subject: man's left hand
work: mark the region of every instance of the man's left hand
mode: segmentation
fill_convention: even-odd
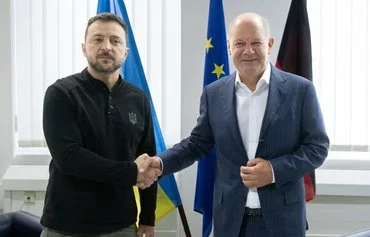
[[[248,161],[247,166],[241,166],[240,171],[240,175],[245,186],[249,188],[257,188],[262,187],[271,183],[273,179],[272,176],[272,170],[271,165],[267,160],[260,158],[256,158]]]
[[[137,233],[137,237],[154,237],[154,227],[152,226],[144,225],[140,224]]]

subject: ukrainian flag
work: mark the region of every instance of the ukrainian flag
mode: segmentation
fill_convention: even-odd
[[[209,9],[208,24],[207,37],[205,45],[205,58],[204,79],[203,86],[206,86],[222,77],[229,74],[229,70],[227,48],[226,35],[224,17],[223,4],[222,0],[210,0]],[[198,166],[194,206],[194,210],[204,215],[203,216],[202,237],[208,237],[212,231],[213,209],[213,199],[215,176],[216,153],[214,148],[211,153],[206,157],[198,161]]]
[[[113,13],[118,16],[121,17],[128,27],[128,47],[130,51],[122,69],[121,73],[124,79],[140,88],[149,96],[151,103],[152,118],[154,129],[157,153],[159,153],[166,150],[164,141],[156,114],[151,98],[149,89],[143,69],[130,23],[125,5],[123,0],[99,0],[98,3],[97,13],[108,12]],[[157,204],[156,215],[156,220],[161,218],[182,204],[179,192],[173,174],[162,177],[158,182]]]

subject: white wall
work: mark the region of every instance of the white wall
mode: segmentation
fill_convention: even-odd
[[[181,138],[187,137],[195,124],[199,108],[199,101],[202,89],[203,81],[204,59],[204,47],[206,38],[207,30],[209,0],[182,0],[182,38],[181,61],[182,65],[181,80]],[[257,12],[267,18],[271,25],[271,33],[275,38],[275,45],[271,57],[271,61],[275,63],[290,4],[291,0],[224,0],[225,23],[227,28],[232,19],[239,14],[244,12],[251,11]],[[198,236],[201,231],[201,226],[202,220],[201,215],[193,211],[193,207],[197,167],[197,163],[185,170],[179,172],[179,183],[181,195],[188,220],[191,230],[194,236]]]

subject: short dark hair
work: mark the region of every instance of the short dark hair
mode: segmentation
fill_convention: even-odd
[[[108,22],[115,22],[119,24],[124,30],[126,34],[126,42],[128,42],[128,28],[124,21],[118,16],[112,13],[100,13],[90,18],[87,24],[85,31],[85,41],[86,41],[88,30],[91,25],[92,24],[97,21]]]

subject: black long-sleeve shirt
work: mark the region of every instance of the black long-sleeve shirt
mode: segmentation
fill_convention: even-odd
[[[44,226],[68,233],[104,233],[113,231],[135,224],[137,216],[137,209],[133,190],[137,177],[137,165],[133,162],[141,153],[155,154],[155,144],[149,99],[142,91],[120,78],[115,86],[110,91],[102,81],[93,78],[86,69],[80,73],[58,80],[47,89],[44,100],[43,123],[45,137],[52,157],[49,169],[50,175],[46,193],[44,210],[41,222]],[[157,186],[155,182],[151,187],[140,192],[141,202],[140,224],[154,225],[156,202]]]

